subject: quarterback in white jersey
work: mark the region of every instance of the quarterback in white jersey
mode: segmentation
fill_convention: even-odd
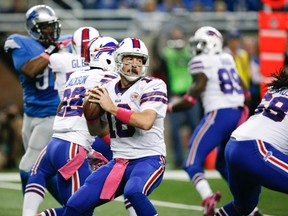
[[[216,216],[239,215],[248,215],[258,204],[262,186],[272,190],[288,194],[288,135],[287,131],[288,123],[288,74],[284,69],[271,75],[275,78],[270,84],[267,92],[263,97],[262,100],[256,109],[254,115],[236,129],[231,135],[231,137],[226,146],[225,153],[225,158],[227,162],[227,168],[229,176],[229,187],[233,195],[234,200],[223,207],[217,212]]]
[[[190,50],[192,57],[188,67],[190,72],[193,77],[193,82],[187,92],[179,102],[168,105],[168,111],[180,111],[195,104],[199,98],[201,98],[205,114],[198,126],[194,131],[190,140],[188,153],[183,165],[183,168],[189,176],[192,183],[201,196],[205,216],[210,216],[214,215],[216,206],[221,197],[220,191],[213,193],[204,174],[203,166],[207,156],[211,151],[217,147],[216,168],[226,180],[227,179],[226,162],[225,164],[224,153],[225,145],[229,139],[231,133],[242,121],[247,119],[247,109],[244,104],[245,99],[243,83],[238,74],[233,57],[229,54],[223,52],[223,39],[221,33],[215,28],[209,26],[205,26],[198,29],[190,40]]]
[[[158,215],[155,208],[147,197],[161,182],[163,177],[165,164],[166,149],[164,141],[164,118],[166,114],[167,104],[167,90],[166,85],[162,80],[145,76],[149,62],[148,50],[143,42],[136,38],[126,38],[120,42],[114,53],[114,57],[118,73],[120,74],[120,80],[113,80],[102,87],[95,87],[86,98],[92,103],[98,103],[106,111],[106,115],[97,120],[92,124],[89,121],[88,126],[92,134],[96,133],[100,134],[106,125],[110,128],[111,146],[113,154],[113,160],[102,166],[88,177],[83,186],[69,199],[62,215],[69,216],[80,215],[94,207],[101,205],[123,194],[135,210],[137,216],[152,215]],[[88,201],[85,197],[89,197]]]
[[[90,68],[88,64],[86,64],[84,60],[85,52],[84,53],[85,48],[91,39],[99,36],[99,31],[92,27],[81,27],[75,31],[73,35],[72,42],[73,48],[72,53],[68,52],[55,53],[50,56],[49,61],[49,67],[51,68],[54,75],[55,82],[54,85],[54,89],[56,89],[61,100],[62,100],[65,87],[65,84],[69,78],[69,77],[74,71],[83,70],[89,70]]]

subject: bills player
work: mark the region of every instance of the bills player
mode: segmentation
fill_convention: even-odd
[[[114,61],[111,60],[114,49],[118,43],[116,40],[110,37],[99,37],[98,40],[106,40],[106,43],[98,43],[104,47],[98,47],[94,53],[95,59],[91,59],[90,64],[91,68],[95,67],[92,62],[97,60],[97,69],[77,71],[71,74],[66,84],[62,101],[53,126],[53,134],[49,143],[40,154],[32,169],[31,174],[26,187],[23,204],[22,216],[35,215],[39,206],[43,201],[45,194],[46,180],[57,174],[57,182],[62,205],[65,205],[68,199],[84,182],[86,178],[92,171],[86,158],[87,153],[92,162],[96,160],[101,163],[108,160],[102,154],[92,151],[91,146],[95,139],[95,136],[90,135],[86,124],[86,120],[83,114],[83,100],[86,90],[102,83],[105,83],[115,78],[118,78],[118,74],[110,71],[114,69]],[[47,209],[44,214],[55,214],[56,209]],[[99,69],[101,67],[107,70]],[[99,62],[103,63],[100,66]]]
[[[204,216],[214,215],[214,210],[221,196],[220,192],[213,193],[204,174],[203,165],[207,156],[214,148],[218,147],[216,163],[216,168],[226,180],[227,176],[226,166],[224,158],[224,148],[232,132],[238,125],[243,120],[247,119],[247,109],[244,104],[245,99],[243,85],[240,79],[232,55],[222,52],[223,40],[221,33],[215,28],[209,26],[205,26],[198,29],[190,40],[190,47],[193,58],[189,63],[189,70],[193,77],[193,82],[186,95],[178,102],[174,104],[169,104],[168,111],[178,112],[195,104],[200,96],[201,97],[205,114],[201,121],[192,135],[190,140],[188,153],[183,165],[184,169],[188,174],[192,183],[201,196],[204,209]]]
[[[85,55],[85,49],[89,42],[91,40],[96,37],[100,36],[99,31],[92,27],[84,26],[86,27],[81,27],[76,30],[73,34],[72,41],[72,53],[68,52],[56,53],[52,54],[49,59],[49,66],[52,70],[55,80],[55,85],[54,87],[58,92],[60,98],[62,100],[66,82],[71,74],[75,71],[84,70],[89,70],[90,68],[88,64],[86,64],[84,59]]]
[[[234,200],[223,207],[215,214],[218,216],[225,216],[248,215],[258,204],[262,186],[272,190],[288,194],[288,140],[287,128],[288,126],[288,73],[284,69],[271,75],[275,78],[269,85],[267,93],[263,96],[262,100],[256,109],[254,115],[250,117],[247,121],[234,130],[226,146],[225,153],[225,158],[227,162],[229,187],[233,195]]]
[[[100,133],[108,127],[110,131],[111,141],[111,147],[113,154],[113,159],[105,165],[101,167],[87,178],[84,184],[68,201],[63,214],[71,216],[76,215],[80,215],[123,194],[134,208],[138,216],[147,215],[158,215],[155,208],[147,197],[161,182],[164,174],[165,166],[166,146],[164,142],[164,118],[166,114],[167,104],[167,90],[166,85],[162,80],[145,76],[149,63],[149,58],[148,51],[145,44],[140,40],[136,38],[125,38],[115,50],[114,55],[117,71],[120,75],[120,80],[115,79],[101,87],[96,87],[91,90],[86,98],[92,103],[96,102],[106,111],[106,115],[100,118],[88,123],[89,132],[95,135]]]
[[[19,75],[23,90],[24,108],[24,114],[22,130],[22,136],[25,153],[21,159],[19,167],[23,193],[24,193],[25,186],[30,174],[30,171],[37,158],[40,153],[50,140],[52,133],[52,128],[58,105],[60,101],[56,90],[54,90],[54,82],[53,75],[48,66],[50,55],[57,52],[61,49],[64,49],[71,41],[71,35],[60,36],[61,26],[55,13],[51,7],[44,5],[35,5],[26,12],[26,30],[30,36],[26,36],[15,34],[9,36],[5,42],[5,50],[11,54],[15,68]],[[52,183],[47,189],[55,196],[53,192],[54,184]]]

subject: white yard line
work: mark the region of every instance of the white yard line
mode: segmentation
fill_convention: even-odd
[[[164,179],[173,180],[186,181],[190,181],[186,172],[182,170],[166,170],[164,174]],[[15,173],[15,172],[13,173],[0,173],[0,181],[15,181],[19,182],[20,181],[20,177],[19,173]],[[209,179],[217,179],[221,178],[220,174],[215,170],[209,170],[205,172],[205,176]]]

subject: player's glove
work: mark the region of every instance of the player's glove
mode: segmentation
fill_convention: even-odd
[[[59,51],[60,45],[56,43],[54,43],[50,45],[44,52],[48,54],[49,55],[50,55]]]
[[[101,154],[101,153],[94,150],[90,151],[87,155],[87,158],[89,162],[91,169],[94,171],[100,167],[108,162],[107,158]]]

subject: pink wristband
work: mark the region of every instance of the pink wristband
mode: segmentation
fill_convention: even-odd
[[[101,139],[103,142],[110,146],[111,143],[110,134],[108,134],[103,137]]]
[[[116,118],[123,122],[123,123],[128,124],[129,124],[129,123],[131,116],[134,112],[134,111],[123,108],[118,108],[116,114]]]
[[[45,52],[44,52],[39,55],[49,61],[50,55]]]
[[[169,112],[173,112],[173,106],[170,102],[169,104],[168,102],[167,109],[168,114]]]
[[[188,94],[185,94],[184,97],[185,100],[189,102],[189,103],[193,105],[194,104],[197,102],[197,99],[193,97]]]
[[[100,120],[101,119],[97,118],[93,120],[86,120],[88,124],[93,124],[99,122]]]
[[[244,95],[245,96],[245,100],[246,99],[251,97],[251,95],[250,91],[246,91]]]

